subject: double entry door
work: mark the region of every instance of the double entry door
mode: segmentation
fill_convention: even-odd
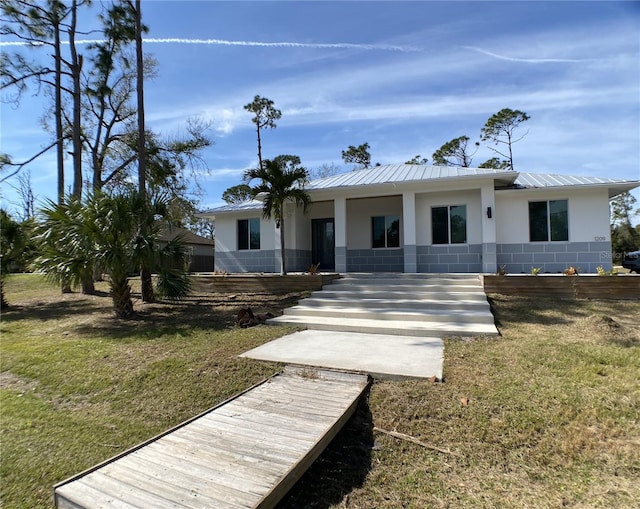
[[[323,219],[312,219],[312,264],[319,264],[319,270],[326,271],[335,269],[335,247],[334,218],[325,218]]]

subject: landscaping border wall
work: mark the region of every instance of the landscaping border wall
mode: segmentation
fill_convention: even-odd
[[[326,284],[341,276],[338,274],[323,274],[319,275],[301,274],[288,274],[284,276],[277,274],[230,274],[226,275],[210,274],[197,274],[192,276],[193,282],[193,291],[199,293],[262,293],[283,294],[295,292],[312,291],[320,290]]]
[[[480,275],[486,293],[493,293],[517,296],[530,296],[588,299],[640,300],[640,275],[633,275],[629,274],[613,276],[601,276],[592,274],[574,276],[556,275],[504,275]]]

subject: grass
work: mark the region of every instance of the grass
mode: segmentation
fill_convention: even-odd
[[[516,507],[633,508],[640,498],[640,302],[571,301],[491,296],[501,334],[501,338],[445,339],[445,383],[376,381],[351,421],[281,503],[281,507],[417,508],[428,507]],[[250,304],[256,311],[276,313],[299,296],[277,297],[246,295],[223,298],[200,295],[178,305],[136,305],[138,318],[120,323],[111,318],[108,296],[61,295],[36,276],[13,276],[7,280],[7,298],[14,307],[2,315],[1,373],[2,463],[2,507],[51,507],[52,485],[202,411],[279,370],[277,365],[238,358],[237,354],[292,330],[282,327],[237,328],[232,325],[236,309]],[[378,432],[374,428],[400,432],[452,453],[443,453]]]

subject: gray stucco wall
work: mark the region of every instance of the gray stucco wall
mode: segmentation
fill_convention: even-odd
[[[596,267],[601,266],[606,270],[611,269],[611,242],[543,242],[537,243],[497,244],[497,267],[505,266],[507,273],[530,273],[532,268],[541,268],[543,273],[560,273],[570,266],[578,268],[580,272],[589,273],[596,273]]]
[[[460,244],[458,245],[439,245],[417,246],[417,271],[423,273],[475,273],[482,272],[482,244]]]

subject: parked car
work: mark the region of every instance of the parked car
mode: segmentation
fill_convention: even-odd
[[[622,264],[623,268],[629,269],[630,273],[636,272],[634,273],[640,274],[640,250],[638,251],[630,252],[625,254]]]

